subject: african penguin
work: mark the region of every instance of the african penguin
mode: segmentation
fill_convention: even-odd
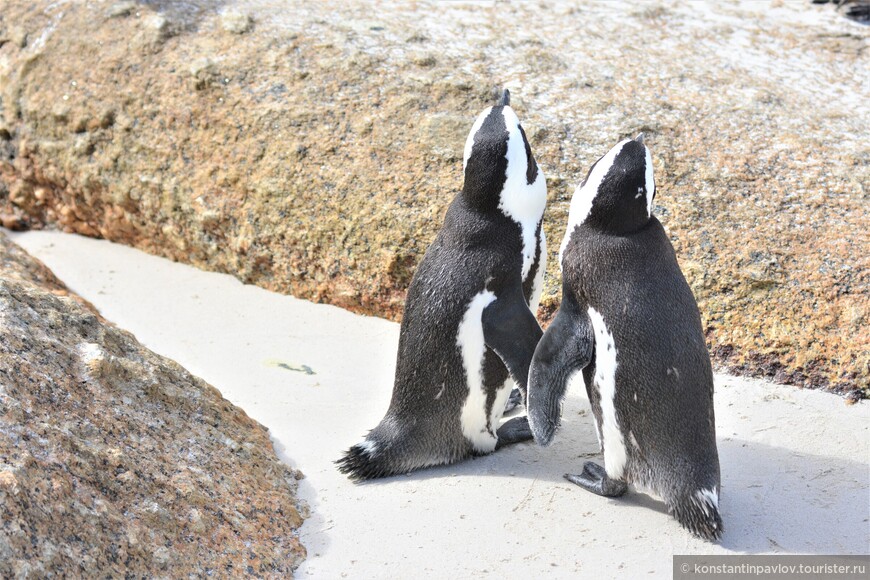
[[[651,155],[641,136],[620,142],[595,163],[572,197],[567,230],[560,249],[563,295],[557,314],[538,345],[531,365],[527,405],[531,428],[537,442],[548,446],[558,425],[567,382],[575,371],[582,371],[604,455],[604,468],[588,461],[580,475],[565,475],[568,480],[601,496],[622,496],[630,482],[660,495],[680,524],[699,536],[711,540],[720,537],[723,527],[718,506],[720,475],[715,435],[712,370],[697,304],[677,262],[674,250],[660,222],[651,214],[655,190]]]
[[[542,332],[535,316],[541,294],[546,255],[542,218],[546,202],[546,181],[534,158],[520,122],[509,103],[509,92],[505,90],[498,105],[483,110],[472,126],[464,148],[464,185],[449,207],[442,228],[424,256],[409,286],[401,328],[393,393],[387,413],[380,424],[336,462],[341,472],[358,481],[409,472],[420,468],[455,462],[474,455],[487,454],[504,445],[531,439],[527,416],[517,417],[499,425],[514,383],[525,393],[530,361]]]

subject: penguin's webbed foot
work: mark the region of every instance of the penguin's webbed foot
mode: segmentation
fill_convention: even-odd
[[[606,497],[618,497],[624,494],[627,490],[627,483],[621,480],[610,478],[603,467],[593,462],[586,462],[582,473],[578,475],[565,474],[565,478],[569,481],[593,493]]]
[[[513,444],[530,440],[534,437],[529,425],[527,415],[510,419],[498,428],[497,433],[498,440],[495,449],[497,450],[507,445]]]
[[[523,402],[522,394],[519,388],[514,388],[511,392],[505,406],[504,413],[508,413],[521,406]]]

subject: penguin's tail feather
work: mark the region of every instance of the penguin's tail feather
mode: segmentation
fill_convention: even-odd
[[[682,497],[677,501],[669,503],[670,510],[681,525],[700,538],[710,541],[719,540],[724,530],[723,524],[718,505],[718,489],[715,487],[710,489],[700,489]]]
[[[354,445],[345,453],[343,457],[335,462],[339,471],[355,481],[362,481],[406,473],[412,469],[408,465],[408,437],[404,437],[393,428],[393,421],[386,419],[370,432],[363,441]]]
[[[367,439],[362,442],[352,446],[343,457],[335,462],[339,471],[355,481],[361,481],[394,475],[399,473],[391,463],[385,459],[382,453],[379,457],[377,442]]]

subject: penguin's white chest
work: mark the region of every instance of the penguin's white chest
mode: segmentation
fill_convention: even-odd
[[[595,342],[595,374],[592,379],[593,384],[600,394],[601,420],[598,426],[604,451],[605,470],[611,478],[622,478],[627,458],[625,441],[618,422],[615,405],[617,357],[617,348],[612,334],[600,313],[590,306],[587,311],[592,325]]]
[[[468,395],[461,411],[460,421],[463,434],[472,444],[475,450],[482,453],[488,453],[494,450],[497,442],[496,430],[512,387],[512,381],[507,381],[498,391],[490,413],[487,413],[487,393],[484,383],[483,366],[486,349],[482,320],[483,310],[497,299],[495,294],[487,290],[483,290],[470,301],[458,328],[457,337],[457,345],[461,354],[468,390]]]
[[[538,247],[536,236],[537,227],[541,220],[546,203],[546,185],[543,173],[539,171],[536,180],[531,184],[525,184],[525,174],[516,169],[512,172],[512,168],[518,167],[516,163],[512,166],[509,158],[508,173],[508,178],[501,194],[499,208],[502,213],[512,219],[519,225],[522,245],[522,264],[521,277],[524,281],[528,275],[534,260]]]

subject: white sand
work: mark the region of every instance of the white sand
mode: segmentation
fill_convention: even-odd
[[[870,552],[870,469],[868,465],[870,406],[865,403],[848,406],[838,396],[721,375],[716,376],[716,407],[722,475],[722,509],[726,532],[720,544],[707,544],[688,535],[653,498],[633,492],[618,501],[597,497],[561,479],[564,472],[575,471],[598,449],[583,389],[573,388],[565,408],[564,426],[550,449],[524,444],[472,461],[363,485],[353,485],[335,470],[332,461],[379,421],[389,402],[399,325],[245,286],[230,276],[204,272],[122,246],[67,234],[32,232],[10,236],[46,264],[75,291],[93,303],[105,317],[132,332],[150,349],[172,358],[219,389],[223,395],[270,429],[280,456],[306,474],[299,491],[313,512],[300,533],[310,555],[297,574],[321,578],[454,577],[571,577],[599,574],[609,577],[671,576],[671,554],[712,553],[825,553],[858,554]],[[307,365],[315,374],[280,368],[279,363],[298,368]]]

